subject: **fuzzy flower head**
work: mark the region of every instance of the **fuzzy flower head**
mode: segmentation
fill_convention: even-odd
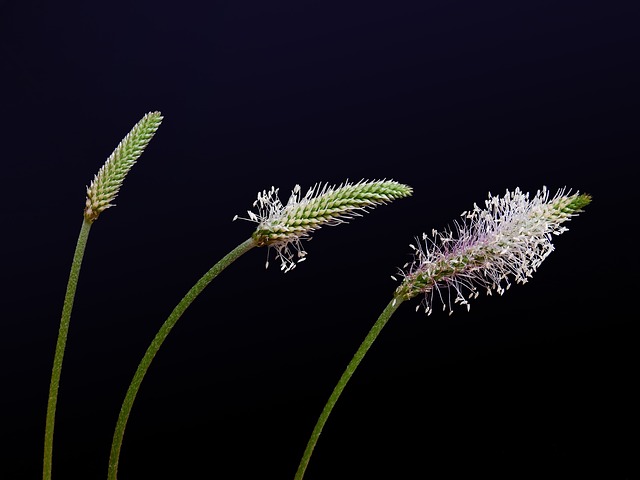
[[[150,112],[143,117],[132,129],[116,148],[96,175],[87,190],[86,204],[84,213],[86,221],[93,223],[104,210],[113,206],[112,202],[116,197],[127,174],[140,156],[156,132],[163,118],[159,112]]]
[[[281,261],[281,270],[290,271],[298,263],[306,259],[306,253],[300,240],[310,240],[310,233],[325,225],[338,225],[358,216],[378,205],[411,195],[412,188],[394,181],[362,181],[355,183],[345,182],[337,186],[319,183],[312,187],[303,196],[299,185],[295,186],[286,204],[282,203],[279,197],[279,189],[274,187],[259,193],[253,206],[257,208],[257,213],[248,210],[248,217],[242,219],[258,223],[257,229],[251,236],[258,246],[267,246],[276,250],[277,256]]]
[[[489,195],[483,210],[475,204],[471,211],[461,213],[461,220],[454,223],[454,229],[441,232],[433,230],[432,237],[424,234],[417,246],[411,245],[414,252],[414,261],[399,272],[404,279],[394,294],[397,298],[408,299],[424,293],[423,306],[427,314],[432,314],[434,297],[438,297],[443,305],[443,309],[452,311],[452,301],[470,308],[469,300],[478,296],[482,288],[490,295],[493,289],[501,294],[511,286],[510,279],[518,283],[526,283],[544,260],[554,249],[551,235],[558,235],[568,230],[563,224],[579,213],[592,200],[589,195],[569,192],[562,189],[552,199],[544,186],[533,198],[517,189],[501,197]]]

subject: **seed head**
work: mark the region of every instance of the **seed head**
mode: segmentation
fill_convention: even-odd
[[[120,143],[107,160],[96,175],[87,190],[86,204],[84,214],[87,221],[92,224],[105,209],[114,206],[111,202],[115,199],[127,174],[140,156],[158,128],[163,118],[159,112],[152,112],[147,114],[140,120]]]
[[[286,205],[281,202],[278,195],[279,189],[274,187],[259,193],[253,206],[257,208],[257,213],[248,210],[248,218],[241,219],[256,222],[258,226],[252,237],[259,246],[267,246],[275,249],[280,260],[282,270],[289,271],[298,263],[305,260],[306,253],[300,241],[310,239],[310,233],[325,225],[338,225],[358,216],[380,204],[411,195],[412,188],[394,181],[361,181],[354,184],[347,182],[334,186],[319,183],[311,188],[302,197],[300,185],[295,186]]]
[[[562,224],[578,214],[591,200],[590,195],[566,192],[562,188],[552,199],[544,186],[533,198],[517,189],[500,197],[489,195],[484,210],[475,205],[471,211],[461,213],[461,221],[454,222],[454,231],[448,229],[442,232],[433,231],[431,236],[423,235],[422,240],[411,246],[414,251],[414,262],[400,270],[403,280],[395,294],[398,298],[409,299],[423,293],[425,297],[422,303],[428,315],[433,311],[433,300],[436,293],[443,304],[443,309],[452,311],[451,298],[453,293],[453,303],[459,303],[470,308],[469,299],[479,296],[479,289],[485,289],[490,296],[493,290],[501,294],[512,285],[508,279],[513,278],[516,283],[526,283],[543,261],[554,250],[552,235],[558,235],[568,230]],[[448,291],[443,299],[443,290]]]

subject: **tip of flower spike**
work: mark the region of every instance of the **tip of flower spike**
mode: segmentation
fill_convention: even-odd
[[[577,211],[582,211],[583,208],[590,204],[592,200],[592,196],[589,194],[579,194],[578,196],[577,194],[575,199],[572,203],[571,207],[574,211],[579,212]]]
[[[120,143],[112,153],[96,175],[87,190],[86,204],[84,214],[86,221],[93,223],[103,211],[113,206],[113,201],[116,197],[128,172],[136,161],[141,155],[162,122],[163,118],[159,111],[148,113],[140,120]]]
[[[289,271],[306,258],[301,241],[310,239],[310,234],[325,225],[337,225],[348,221],[377,206],[411,195],[413,191],[411,187],[391,180],[362,181],[355,183],[345,182],[337,186],[331,186],[327,183],[317,183],[303,195],[300,186],[296,185],[292,191],[286,204],[281,201],[277,189],[273,187],[258,194],[253,206],[257,207],[258,213],[248,211],[248,217],[242,219],[257,223],[258,227],[252,236],[258,246],[267,246],[275,249],[285,271]]]

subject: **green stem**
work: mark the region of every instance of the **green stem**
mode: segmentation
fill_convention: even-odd
[[[295,476],[295,480],[302,480],[314,448],[325,424],[330,414],[342,392],[358,366],[388,320],[404,300],[398,297],[394,297],[381,314],[373,326],[356,352],[337,384],[327,402],[315,426],[307,445]]]
[[[78,279],[91,225],[92,224],[84,219],[77,242],[67,286],[54,357],[49,393],[46,420],[44,447],[43,472],[43,480],[50,480],[52,468],[53,441],[55,417],[59,385],[66,342]]]
[[[245,253],[257,245],[253,239],[249,238],[230,252],[217,263],[206,273],[200,279],[187,293],[171,313],[158,332],[148,348],[137,369],[125,396],[117,422],[113,439],[109,464],[108,479],[113,480],[117,478],[118,463],[127,421],[140,386],[153,359],[170,332],[185,311],[210,282],[228,266]]]

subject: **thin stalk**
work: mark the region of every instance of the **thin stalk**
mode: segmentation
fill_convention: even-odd
[[[114,434],[109,462],[108,479],[113,480],[117,478],[118,463],[127,421],[140,386],[153,359],[172,329],[185,311],[210,282],[227,267],[242,255],[257,245],[253,239],[249,238],[230,252],[217,263],[206,273],[197,282],[187,293],[177,305],[163,324],[148,348],[137,369],[125,396],[117,422]]]
[[[43,480],[50,480],[52,471],[53,440],[56,409],[58,393],[65,348],[69,329],[70,320],[82,262],[91,226],[90,222],[84,219],[77,242],[67,286],[54,357],[49,393],[46,419],[43,466]]]
[[[384,309],[358,349],[338,382],[327,402],[315,426],[307,445],[295,476],[295,480],[301,480],[303,477],[313,451],[324,426],[330,414],[342,392],[358,366],[386,323],[403,301],[403,299],[395,296],[392,301]]]

